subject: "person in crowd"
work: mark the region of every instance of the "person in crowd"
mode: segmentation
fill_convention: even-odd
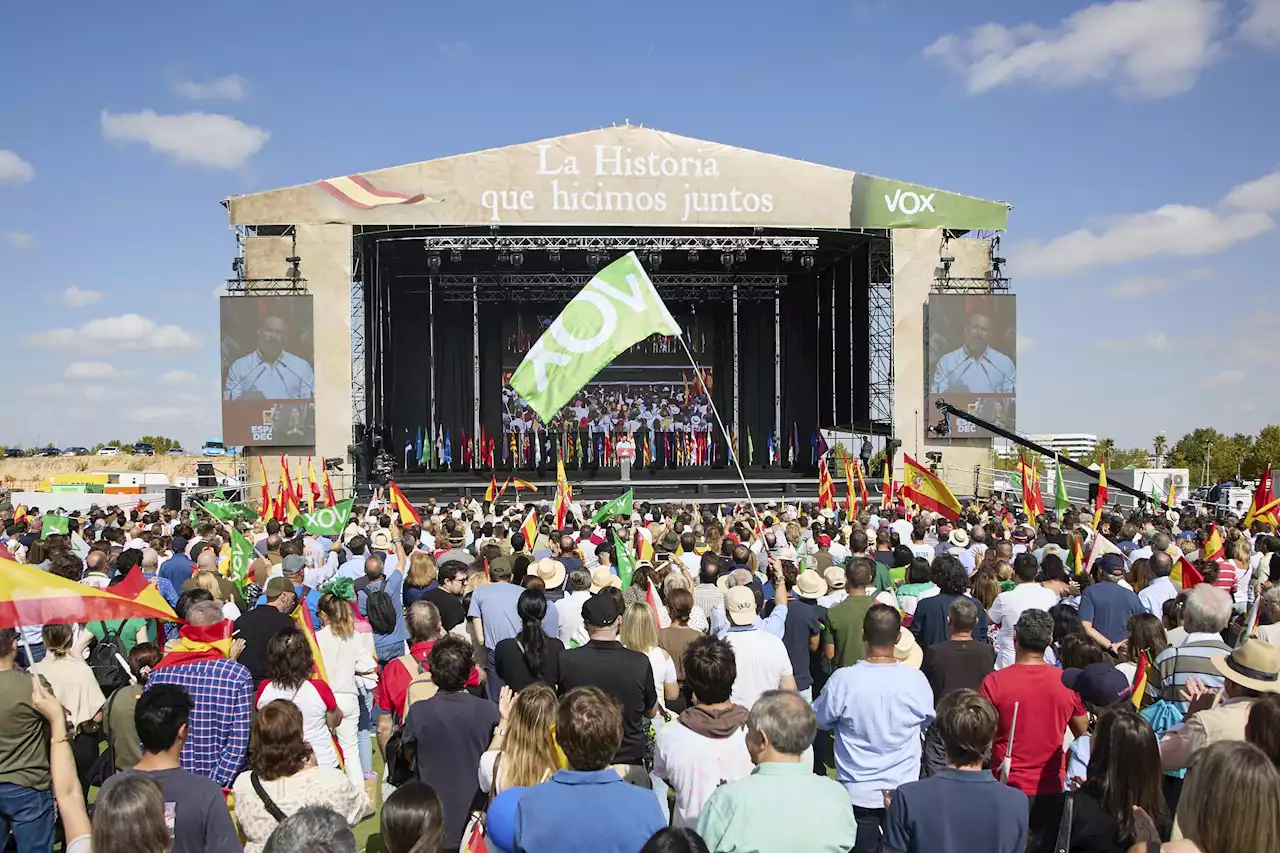
[[[953,599],[947,613],[949,641],[924,647],[921,669],[932,689],[936,706],[948,694],[958,689],[978,690],[983,680],[994,670],[995,650],[991,645],[976,640],[973,633],[978,623],[979,609],[969,597],[961,596]]]
[[[344,768],[353,785],[364,785],[364,773],[372,769],[371,765],[366,767],[359,742],[360,692],[376,682],[378,673],[371,633],[356,630],[353,604],[335,592],[326,592],[321,597],[318,608],[322,627],[316,633],[316,644],[321,656],[327,683],[333,694],[341,719],[333,731],[343,758]]]
[[[862,628],[866,614],[876,602],[866,591],[872,582],[873,574],[872,562],[867,557],[854,557],[846,571],[848,598],[828,611],[825,623],[827,630],[822,639],[824,656],[836,667],[846,667],[852,665],[865,658]]]
[[[668,591],[666,605],[672,624],[658,631],[658,645],[668,653],[674,664],[678,683],[682,688],[685,683],[685,675],[683,667],[683,655],[689,645],[704,634],[690,627],[689,622],[693,605],[693,598],[691,590],[683,588],[675,588]]]
[[[184,688],[193,700],[187,737],[180,754],[182,769],[208,778],[221,787],[229,787],[244,763],[249,744],[250,719],[254,705],[253,684],[249,670],[234,659],[244,648],[243,640],[231,640],[233,624],[223,619],[221,607],[211,601],[201,601],[188,608],[178,641],[156,665],[147,684],[149,690],[160,684],[173,684]]]
[[[277,633],[270,642],[268,650],[268,680],[258,688],[255,705],[259,711],[268,704],[278,699],[290,702],[297,706],[303,717],[304,738],[308,744],[318,766],[335,768],[340,765],[332,734],[343,718],[343,713],[338,707],[336,698],[326,681],[313,677],[315,669],[314,657],[306,637],[300,628],[292,626]]]
[[[387,853],[439,853],[443,850],[444,828],[444,813],[440,798],[430,786],[417,780],[412,780],[394,791],[383,803],[379,824],[381,841]]]
[[[973,689],[961,688],[944,694],[936,709],[937,717],[929,732],[936,732],[945,758],[945,766],[925,779],[900,785],[894,792],[886,814],[881,851],[885,853],[961,853],[968,850],[989,853],[1024,853],[1028,837],[1028,797],[1016,788],[999,784],[984,766],[990,755],[999,720],[997,711],[989,701]],[[965,603],[962,599],[952,603],[952,610]]]
[[[1279,769],[1280,767],[1280,693],[1270,693],[1261,697],[1252,705],[1247,723],[1245,736],[1247,740],[1260,748]]]
[[[1165,733],[1160,742],[1160,756],[1164,770],[1178,770],[1189,766],[1197,752],[1214,743],[1225,740],[1244,740],[1251,705],[1264,694],[1280,692],[1280,648],[1260,640],[1252,639],[1228,654],[1211,657],[1210,662],[1224,681],[1220,694],[1197,679],[1189,679],[1185,688],[1188,703],[1182,725]]]
[[[466,620],[466,612],[463,606],[463,593],[469,573],[467,565],[459,561],[450,561],[439,566],[436,585],[424,590],[419,600],[425,600],[435,605],[439,613],[442,627],[445,632],[450,632]],[[406,612],[415,602],[405,601]]]
[[[517,603],[517,614],[521,621],[520,635],[500,641],[495,649],[496,674],[503,684],[518,692],[536,681],[554,686],[558,681],[560,656],[565,648],[558,638],[546,636],[543,626],[549,605],[543,589],[527,589],[520,593]]]
[[[476,640],[485,647],[487,656],[486,668],[488,697],[496,704],[503,684],[496,668],[496,647],[501,641],[519,636],[522,626],[518,606],[523,589],[512,582],[512,569],[504,557],[491,562],[489,566],[491,583],[477,588],[472,595],[467,615],[471,622]],[[558,637],[558,622],[555,608],[548,608],[543,624],[544,633],[549,637]]]
[[[100,642],[109,635],[118,636],[123,644],[126,656],[137,644],[154,642],[156,621],[138,618],[120,620],[106,620],[90,621],[83,626],[93,637],[96,641]]]
[[[699,816],[697,830],[711,851],[751,850],[760,853],[787,853],[799,850],[828,853],[865,849],[856,845],[859,833],[847,794],[836,782],[813,773],[810,764],[802,757],[814,740],[819,720],[810,704],[793,691],[771,690],[762,695],[748,713],[746,746],[755,769],[747,777],[719,786],[707,800]],[[805,815],[803,820],[778,820],[780,815]],[[852,671],[868,665],[864,663],[844,671]]]
[[[523,790],[515,813],[514,844],[519,853],[558,853],[569,850],[589,850],[598,853],[631,853],[640,849],[652,835],[667,826],[653,795],[623,781],[621,775],[610,766],[623,748],[623,715],[617,702],[596,686],[581,686],[569,689],[560,701],[556,716],[556,739],[569,767],[556,771],[548,781]],[[578,653],[581,649],[569,651],[566,656]],[[594,618],[587,618],[589,629]]]
[[[1148,570],[1152,578],[1138,593],[1139,600],[1148,613],[1158,618],[1162,617],[1164,603],[1177,597],[1179,590],[1170,578],[1173,568],[1173,558],[1167,553],[1165,548],[1160,548],[1151,555],[1148,562]],[[1160,541],[1161,536],[1167,544],[1167,535],[1158,533],[1155,538],[1156,543]]]
[[[932,581],[938,586],[938,594],[918,600],[910,628],[922,650],[934,644],[946,642],[951,638],[947,620],[950,605],[957,598],[966,597],[968,576],[963,566],[952,554],[939,554],[931,564]],[[974,633],[975,638],[983,642],[988,635],[987,607],[980,607]]]
[[[221,598],[223,594],[216,572],[201,570],[191,579],[195,587],[209,592],[212,597],[223,609],[224,618],[235,621],[242,613],[233,601]]]
[[[404,576],[398,568],[385,572],[383,557],[373,553],[365,559],[364,575],[355,581],[358,611],[370,624],[374,632],[375,655],[380,665],[385,665],[403,654],[408,635],[404,620],[404,609],[401,605]],[[371,598],[375,602],[372,612],[370,608]]]
[[[1013,640],[1015,652],[1013,663],[988,675],[982,682],[980,693],[993,704],[1000,716],[991,759],[992,772],[999,779],[1026,794],[1031,801],[1028,827],[1031,850],[1038,850],[1051,843],[1060,823],[1064,785],[1064,737],[1068,728],[1078,737],[1088,730],[1088,718],[1078,695],[1063,685],[1060,670],[1046,663],[1044,653],[1052,640],[1053,620],[1046,611],[1036,608],[1023,609],[1015,625]],[[1009,754],[1010,737],[1015,739],[1016,748]],[[1015,708],[1017,715],[1016,733],[1014,729]]]
[[[404,721],[403,745],[406,751],[417,755],[417,778],[437,791],[444,807],[445,821],[444,845],[448,850],[459,846],[471,809],[483,807],[484,801],[477,774],[481,757],[492,740],[500,719],[498,707],[487,700],[471,694],[466,689],[474,668],[471,645],[457,637],[445,636],[435,642],[429,653],[428,664],[437,693],[410,706]],[[417,606],[430,606],[421,601]]]
[[[434,557],[426,552],[413,548],[408,558],[402,593],[403,607],[407,608],[420,599],[429,591],[437,587],[438,569]]]
[[[1156,824],[1162,837],[1167,835],[1173,821],[1162,793],[1159,752],[1151,725],[1122,700],[1100,714],[1092,733],[1087,775],[1075,793],[1071,830],[1072,849],[1102,853],[1125,851],[1139,839],[1134,809],[1142,809]]]
[[[73,837],[65,846],[66,853],[163,853],[177,848],[177,841],[169,832],[169,810],[171,803],[165,801],[165,793],[155,781],[137,773],[123,779],[109,790],[100,792],[95,803],[92,836]],[[76,831],[68,824],[79,824],[79,820],[70,821],[64,812],[63,822],[69,837]],[[87,817],[83,826],[88,827]]]
[[[166,808],[173,811],[173,853],[238,853],[241,847],[221,789],[207,778],[181,769],[179,756],[188,735],[188,723],[193,704],[183,687],[162,685],[144,693],[137,701],[133,723],[142,749],[141,757],[132,768],[109,778],[102,787],[99,798],[133,774],[143,775],[156,783],[163,792]]]
[[[492,739],[479,761],[479,789],[492,798],[506,790],[527,787],[547,781],[559,766],[553,733],[557,706],[555,690],[542,682],[534,682],[518,693],[506,686],[499,701],[499,722]]]
[[[1107,554],[1097,560],[1095,567],[1097,582],[1087,587],[1081,596],[1079,614],[1083,628],[1099,645],[1111,652],[1115,653],[1121,641],[1125,639],[1127,622],[1131,616],[1148,611],[1133,590],[1119,585],[1125,574],[1125,561],[1121,554]]]
[[[274,830],[290,815],[307,806],[323,805],[343,816],[347,826],[353,826],[368,813],[369,803],[363,788],[352,785],[343,770],[318,765],[314,752],[304,736],[303,714],[295,704],[284,699],[276,699],[259,708],[252,727],[249,770],[238,775],[232,786],[235,799],[236,818],[244,835],[246,853],[261,853]]]
[[[725,595],[725,612],[730,626],[724,637],[734,649],[735,657],[739,664],[732,695],[735,704],[750,708],[764,692],[775,689],[796,690],[791,662],[784,644],[780,638],[761,629],[757,621],[757,601],[753,589],[748,586],[734,586]],[[785,595],[781,583],[778,588],[780,596]]]
[[[73,735],[71,743],[82,789],[89,790],[89,772],[99,753],[99,733],[106,699],[90,667],[83,658],[83,651],[91,635],[82,631],[77,635],[70,624],[48,624],[43,627],[43,639],[47,653],[45,658],[32,666],[30,670],[44,678],[66,711]]]
[[[172,538],[171,543],[172,555],[160,563],[158,570],[159,576],[167,579],[174,589],[178,589],[194,575],[195,566],[187,554],[188,540],[180,535]]]
[[[710,618],[714,610],[723,610],[724,605],[723,590],[718,586],[717,582],[721,573],[721,562],[719,556],[710,548],[701,555],[697,586],[693,588],[694,604],[699,606]]]
[[[658,732],[655,748],[653,775],[663,780],[675,790],[675,826],[694,827],[707,800],[720,784],[747,777],[753,766],[746,744],[746,727],[749,709],[731,702],[731,694],[737,675],[735,649],[725,640],[709,637],[698,637],[685,648],[683,665],[687,685],[693,695],[693,704],[684,710],[675,721]]]
[[[651,664],[647,655],[625,648],[618,639],[620,615],[618,605],[607,592],[591,596],[583,606],[582,615],[590,640],[585,646],[563,652],[560,659],[560,676],[558,691],[562,696],[579,687],[596,687],[617,704],[621,715],[622,737],[616,753],[610,762],[624,779],[642,787],[650,787],[649,774],[644,765],[647,752],[649,721],[658,714],[658,696]]]
[[[1014,641],[1015,630],[1022,613],[1027,610],[1034,609],[1046,612],[1059,603],[1059,598],[1055,593],[1037,583],[1038,565],[1031,554],[1019,554],[1014,561],[1015,587],[999,594],[989,611],[991,622],[999,627],[996,640],[997,657],[996,668],[1001,669],[1015,664],[1016,652]]]
[[[270,835],[262,853],[346,853],[356,853],[357,847],[355,837],[345,818],[333,809],[322,805],[305,806],[285,818]]]
[[[711,853],[705,842],[695,830],[688,828],[667,827],[654,834],[640,851],[640,853]]]
[[[558,630],[558,638],[564,648],[575,648],[584,644],[588,641],[581,614],[582,605],[591,595],[591,574],[584,566],[567,572],[566,595],[556,603]]]
[[[818,608],[817,599],[826,594],[827,588],[826,582],[819,573],[811,569],[797,573],[795,563],[784,562],[782,574],[788,596],[787,611],[782,640],[792,667],[792,675],[798,691],[812,702],[814,683],[811,664],[813,655],[820,650],[823,611]]]
[[[932,571],[930,563],[926,558],[914,556],[906,570],[905,583],[897,588],[895,592],[900,610],[907,616],[914,616],[919,600],[938,594],[939,588],[932,581]]]
[[[128,664],[134,681],[116,690],[107,700],[103,715],[103,733],[107,740],[109,751],[114,755],[114,770],[126,770],[135,766],[142,757],[140,741],[135,722],[135,710],[137,701],[141,696],[152,671],[163,655],[160,647],[152,643],[142,643],[133,647],[128,656]]]
[[[649,660],[657,698],[657,714],[649,720],[649,731],[645,734],[651,743],[671,717],[666,703],[676,701],[679,697],[679,687],[674,663],[668,653],[658,645],[658,632],[655,612],[647,603],[634,602],[626,606],[622,617],[619,638],[624,648],[644,654]],[[651,773],[650,780],[663,812],[667,813],[667,786],[661,778]]]
[[[65,753],[67,783],[74,788],[79,810],[84,811],[83,797],[66,729],[66,713],[58,699],[36,679],[16,666],[20,632],[13,628],[0,628],[0,751],[0,826],[11,832],[19,853],[45,853],[53,848],[55,823],[54,794],[51,790],[50,762]],[[46,734],[46,718],[54,746],[51,753]],[[68,840],[75,837],[63,818]],[[83,826],[87,834],[87,817]]]
[[[280,630],[294,626],[294,622],[290,615],[298,599],[293,586],[283,577],[269,579],[256,606],[235,620],[235,631],[237,636],[244,641],[244,648],[238,660],[249,669],[255,689],[267,678],[267,651],[270,641]]]
[[[1212,662],[1213,658],[1229,654],[1233,649],[1223,641],[1221,634],[1231,618],[1231,601],[1228,594],[1207,584],[1200,584],[1188,591],[1183,605],[1181,626],[1186,635],[1181,642],[1171,645],[1155,657],[1154,662],[1160,677],[1161,698],[1176,705],[1185,713],[1186,707],[1185,690],[1189,681],[1197,680],[1210,689],[1220,689],[1224,682]]]
[[[865,659],[852,666],[835,671],[814,704],[818,727],[834,731],[836,778],[845,788],[858,826],[854,853],[875,853],[879,848],[886,810],[882,792],[919,778],[921,763],[921,735],[934,718],[934,698],[927,678],[919,671],[898,660],[894,652],[901,632],[901,619],[896,609],[878,604],[871,608],[864,619],[863,636],[866,649]]]
[[[1126,639],[1119,650],[1121,659],[1116,668],[1123,673],[1132,685],[1136,682],[1137,669],[1141,656],[1145,653],[1148,666],[1153,666],[1156,659],[1168,646],[1166,634],[1159,618],[1148,612],[1131,616],[1126,627]],[[1160,689],[1157,678],[1153,676],[1148,685],[1148,694],[1154,697],[1159,695]]]

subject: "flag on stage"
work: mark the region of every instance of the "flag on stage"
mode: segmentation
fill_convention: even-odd
[[[421,425],[419,425],[414,446],[414,460],[420,465],[422,461],[424,440],[423,429]]]
[[[1070,505],[1067,494],[1065,480],[1063,476],[1061,463],[1059,461],[1055,466],[1055,510],[1060,522]]]
[[[399,523],[401,527],[407,527],[410,523],[421,526],[421,520],[416,509],[405,497],[403,493],[393,481],[388,481],[388,491],[391,505],[397,512],[399,516]]]
[[[242,591],[248,580],[250,567],[255,557],[253,545],[233,525],[230,529],[231,549],[230,578]]]
[[[438,425],[436,430],[435,441],[435,459],[438,464],[444,464],[444,449],[445,433],[443,427]]]
[[[349,521],[354,500],[350,498],[330,507],[326,507],[306,513],[301,514],[294,519],[294,525],[314,534],[326,536],[332,536],[341,535]]]
[[[572,490],[566,475],[562,458],[557,463],[557,488],[554,506],[554,511],[556,530],[563,531],[569,514],[569,508],[572,501]]]
[[[946,484],[926,468],[920,465],[909,455],[904,454],[904,480],[901,491],[904,498],[908,498],[922,508],[937,512],[954,522],[959,518],[961,506]]]
[[[310,493],[309,511],[314,512],[317,504],[321,501],[321,491],[315,474],[313,462],[311,455],[309,454],[307,464],[309,489]]]
[[[633,512],[633,489],[630,489],[623,494],[602,506],[590,519],[591,525],[596,525],[606,519],[621,515],[629,518]]]
[[[280,456],[281,469],[280,474],[280,484],[283,495],[291,500],[285,502],[287,507],[289,502],[296,504],[299,502],[294,494],[293,481],[288,467],[286,455],[282,453]],[[290,515],[288,520],[292,520]]]
[[[754,450],[750,427],[748,424],[747,431],[747,453],[746,464],[749,466],[754,464]]]
[[[450,437],[450,435],[446,427],[444,438],[443,450],[441,458],[444,465],[452,465],[452,451]]]
[[[820,509],[835,509],[834,487],[825,456],[818,459],[818,504]]]
[[[838,445],[838,449],[843,468],[844,477],[846,481],[846,516],[849,520],[855,515],[857,505],[854,490],[854,479],[852,457],[843,445]]]
[[[268,479],[263,458],[259,455],[260,468],[262,477],[259,516],[264,522],[274,516],[274,508],[272,502],[268,483]]]
[[[549,329],[534,344],[511,378],[510,385],[544,421],[548,421],[589,381],[619,354],[653,334],[679,336],[681,330],[661,299],[635,253],[630,252],[599,271],[552,323]]]
[[[859,493],[862,508],[869,508],[869,493],[863,475],[861,461],[859,460],[854,462],[854,468],[858,483]]]
[[[1277,525],[1277,517],[1280,513],[1280,500],[1275,497],[1272,491],[1271,480],[1271,467],[1269,463],[1265,469],[1253,496],[1242,526],[1246,532],[1255,521],[1271,524],[1274,529]]]
[[[511,484],[516,488],[517,492],[527,490],[536,491],[538,488],[528,481],[517,478],[511,478]]]
[[[623,590],[629,588],[635,568],[635,559],[630,550],[614,530],[611,534],[614,546],[619,579]]]
[[[1225,550],[1223,542],[1215,521],[1211,526],[1210,532],[1201,550],[1202,559],[1221,560],[1225,558]]]
[[[46,513],[42,518],[42,522],[40,539],[44,539],[51,535],[69,535],[69,517]]]
[[[773,430],[771,428],[767,434],[767,440],[766,444],[767,452],[767,464],[773,464],[776,462],[775,455],[775,443]]]
[[[521,526],[520,531],[524,536],[527,550],[532,551],[536,539],[538,534],[537,513],[536,507],[530,509],[529,514]]]
[[[1109,490],[1107,486],[1106,469],[1106,461],[1104,456],[1100,461],[1097,492],[1093,520],[1093,526],[1096,531],[1098,529],[1104,507],[1109,496]]]
[[[295,499],[299,506],[299,510],[301,513],[301,508],[305,500],[310,499],[305,487],[304,474],[301,458],[299,458],[299,463],[295,494]]]
[[[157,604],[141,590],[128,589],[138,598],[129,597],[114,591],[124,587],[124,581],[111,590],[94,588],[49,572],[8,560],[0,560],[0,627],[11,628],[48,624],[83,623],[105,620],[122,620],[136,617],[177,622],[177,617],[161,598]],[[152,588],[157,599],[160,594]]]
[[[291,489],[283,484],[281,486],[281,493],[283,521],[292,523],[303,513],[297,501],[296,496]]]
[[[1180,555],[1174,565],[1170,575],[1171,579],[1184,591],[1204,582],[1204,576],[1185,555]]]

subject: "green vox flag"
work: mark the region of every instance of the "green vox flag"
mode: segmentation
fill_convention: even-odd
[[[55,515],[47,514],[42,517],[41,540],[53,534],[65,535],[69,535],[69,518]]]
[[[618,355],[652,334],[679,336],[681,332],[633,251],[599,271],[568,305],[530,349],[509,382],[544,422],[548,422],[579,390]]]
[[[257,519],[258,515],[253,509],[242,503],[236,503],[217,500],[211,500],[203,503],[202,508],[218,521],[229,523],[239,518],[251,521]]]
[[[1062,472],[1062,466],[1060,464],[1056,466],[1055,487],[1055,508],[1060,520],[1069,506],[1069,500],[1067,494],[1065,481]]]
[[[236,528],[231,527],[231,554],[230,571],[232,581],[243,590],[248,578],[249,568],[255,556],[253,546]]]
[[[310,513],[303,513],[294,518],[292,524],[309,532],[320,535],[339,535],[346,528],[352,509],[354,499],[347,499],[331,507],[319,508]]]
[[[623,590],[629,588],[635,567],[635,560],[630,551],[618,536],[616,532],[612,534],[616,555],[618,574]]]
[[[853,178],[850,220],[851,227],[892,228],[946,228],[1007,231],[1007,218],[1010,207],[1007,203],[976,198],[859,173]]]
[[[633,490],[630,489],[622,495],[608,502],[590,519],[590,523],[594,525],[605,519],[620,515],[625,515],[630,517],[633,511]]]

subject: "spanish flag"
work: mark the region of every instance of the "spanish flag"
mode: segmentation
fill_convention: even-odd
[[[495,476],[491,476],[491,481],[486,490],[483,498],[484,502],[489,503],[495,502],[498,494],[499,494]]]
[[[408,527],[410,523],[421,526],[421,519],[415,508],[410,504],[393,480],[387,483],[391,506],[396,510],[399,516],[399,523],[401,527]]]
[[[1203,583],[1205,579],[1201,572],[1184,556],[1180,556],[1174,565],[1170,575],[1171,579],[1182,589],[1186,590]]]
[[[316,635],[317,630],[312,617],[310,609],[305,599],[300,599],[291,615],[293,620],[305,637],[313,658],[312,678],[317,678],[327,682],[327,675],[324,665],[322,654],[318,646]]]
[[[28,566],[8,560],[0,560],[0,627],[12,628],[45,624],[86,623],[91,621],[139,618],[178,621],[172,609],[160,599],[161,607],[153,602],[160,594],[153,588],[154,597],[136,592],[137,598],[132,598],[104,589],[98,589]]]
[[[1072,539],[1072,547],[1071,556],[1073,564],[1073,573],[1078,576],[1083,574],[1085,570],[1085,563],[1081,540],[1078,534],[1073,533],[1071,537]]]
[[[275,515],[269,487],[267,474],[264,463],[261,456],[259,456],[260,467],[262,480],[261,485],[261,494],[259,511],[259,515],[264,523]]]
[[[1096,532],[1099,525],[1103,509],[1109,497],[1109,490],[1107,484],[1105,456],[1100,461],[1097,492],[1095,503],[1095,509],[1093,519],[1093,527]]]
[[[869,495],[863,475],[861,461],[859,460],[854,462],[854,469],[857,479],[861,504],[863,508],[869,507]]]
[[[892,455],[887,452],[885,457],[882,486],[882,508],[888,508],[891,504],[893,492],[892,481],[892,476],[893,462]],[[905,479],[910,480],[909,472]],[[910,459],[904,455],[904,459]]]
[[[535,540],[538,534],[537,512],[536,508],[531,508],[528,516],[520,528],[520,532],[524,535],[526,543],[526,548],[532,551]]]
[[[322,472],[324,492],[326,500],[331,507],[337,505],[336,497],[329,477],[327,468],[323,468]]]
[[[1248,511],[1242,525],[1243,529],[1247,531],[1255,521],[1268,523],[1276,528],[1280,514],[1280,500],[1273,495],[1271,485],[1271,466],[1267,464],[1258,486],[1254,494]]]
[[[922,508],[931,510],[939,513],[953,522],[958,520],[961,510],[959,502],[947,486],[929,470],[921,465],[909,455],[904,454],[905,474],[901,491],[904,498],[908,498]]]
[[[1212,524],[1210,532],[1201,550],[1202,559],[1221,560],[1225,558],[1225,548],[1216,523]]]
[[[179,621],[177,616],[160,593],[157,586],[147,579],[142,573],[140,566],[134,566],[121,581],[108,589],[115,594],[139,603],[154,610],[169,614],[168,619],[175,622]]]
[[[282,520],[291,523],[300,515],[302,515],[302,510],[298,503],[296,493],[285,484],[283,482],[281,488],[281,498],[284,510]]]
[[[26,505],[18,504],[14,511],[13,520],[15,524],[28,519],[29,517],[28,511]]]
[[[826,457],[824,456],[818,459],[818,504],[820,509],[834,509],[835,505],[833,480],[830,474]]]
[[[1141,710],[1146,693],[1146,689],[1149,681],[1148,672],[1150,664],[1146,650],[1142,650],[1137,662],[1131,698],[1135,710]]]
[[[307,462],[307,468],[309,487],[309,512],[314,512],[317,505],[321,498],[321,491],[315,473],[312,458],[309,454]]]
[[[516,488],[517,492],[525,490],[536,491],[537,487],[525,480],[517,478],[511,478],[511,484]]]
[[[557,488],[554,507],[555,526],[557,530],[564,530],[566,521],[568,517],[570,505],[572,501],[572,490],[566,475],[562,458],[557,463]]]

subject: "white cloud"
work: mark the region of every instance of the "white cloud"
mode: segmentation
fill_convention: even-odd
[[[193,374],[189,372],[175,369],[167,372],[159,377],[159,382],[163,384],[177,385],[196,381],[197,377]]]
[[[1203,379],[1201,383],[1203,387],[1236,386],[1244,382],[1245,374],[1244,370],[1233,368],[1228,368],[1215,375]]]
[[[1250,12],[1240,26],[1240,35],[1246,40],[1265,47],[1280,46],[1280,0],[1250,0]]]
[[[6,240],[12,246],[20,249],[29,247],[33,245],[35,240],[34,236],[28,233],[17,231],[9,231],[5,236]]]
[[[442,43],[438,45],[438,50],[442,57],[451,62],[460,62],[470,54],[471,50],[471,44],[462,40],[454,40],[447,43]]]
[[[97,361],[77,361],[67,365],[63,372],[62,376],[67,379],[82,380],[90,379],[95,380],[118,378],[121,374],[119,370],[109,363]]]
[[[1269,211],[1280,209],[1280,171],[1232,188],[1215,208],[1169,203],[1153,210],[1115,217],[1098,234],[1084,227],[1045,243],[1032,241],[1015,246],[1012,253],[1020,276],[1055,276],[1072,274],[1092,266],[1133,261],[1165,254],[1191,256],[1214,253],[1269,231],[1275,226]]]
[[[44,301],[75,308],[84,307],[98,303],[105,295],[99,291],[83,289],[73,285],[63,290],[47,296]]]
[[[1017,355],[1020,359],[1032,354],[1035,350],[1035,340],[1028,335],[1018,334],[1016,339]]]
[[[239,168],[267,142],[271,134],[260,128],[248,125],[231,116],[196,112],[174,115],[159,115],[149,108],[139,112],[114,114],[104,110],[100,113],[104,138],[115,141],[145,142],[154,150],[170,155],[179,163],[230,169]]]
[[[1175,283],[1165,277],[1133,276],[1121,280],[1114,284],[1107,292],[1112,296],[1122,298],[1137,298],[1171,292],[1175,287]]]
[[[1185,276],[1190,280],[1200,282],[1207,282],[1213,280],[1217,275],[1217,270],[1207,267],[1201,267],[1190,270]]]
[[[1219,46],[1215,39],[1223,13],[1222,0],[1120,0],[1092,5],[1069,16],[1051,30],[1032,24],[1009,26],[992,22],[971,28],[966,34],[943,36],[924,49],[924,56],[939,60],[965,77],[966,86],[971,95],[1023,81],[1050,87],[1063,87],[1109,81],[1124,93],[1146,98],[1164,97],[1191,89],[1200,73],[1215,60]]]
[[[106,388],[102,386],[91,386],[85,389],[84,395],[85,399],[92,401],[100,401],[106,398]]]
[[[28,162],[10,150],[0,149],[0,183],[23,184],[33,179],[35,175],[34,167]]]
[[[1149,332],[1139,337],[1132,339],[1108,339],[1096,341],[1096,346],[1105,353],[1125,353],[1137,351],[1159,352],[1168,350],[1171,342],[1167,334],[1163,332]]]
[[[176,80],[173,86],[174,91],[181,96],[195,100],[223,100],[238,101],[249,97],[248,81],[240,75],[231,74],[205,82],[186,80]]]
[[[198,343],[195,336],[175,325],[159,325],[153,320],[132,313],[118,316],[92,320],[75,329],[59,328],[27,336],[22,342],[28,346],[55,349],[76,349],[104,345],[119,350],[159,350],[192,348]]]

